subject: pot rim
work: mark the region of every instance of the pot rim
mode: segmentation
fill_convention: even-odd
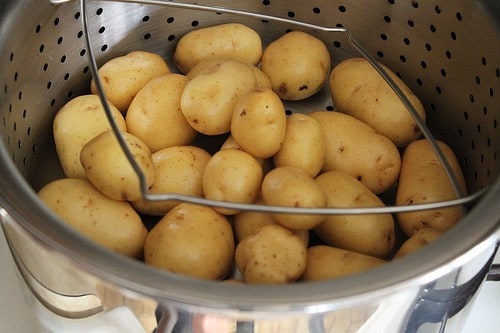
[[[355,304],[410,288],[419,288],[471,260],[475,255],[498,242],[500,237],[500,209],[498,205],[500,194],[500,179],[499,177],[480,201],[457,225],[442,236],[438,242],[434,242],[419,251],[364,273],[338,279],[318,282],[304,282],[275,286],[226,284],[218,282],[201,280],[167,272],[148,266],[138,260],[116,254],[96,244],[73,230],[44,205],[7,156],[4,146],[0,144],[0,155],[5,163],[0,163],[0,203],[12,221],[31,235],[34,240],[63,256],[85,271],[107,282],[162,303],[169,303],[179,308],[208,307],[219,311],[258,312],[322,312]]]

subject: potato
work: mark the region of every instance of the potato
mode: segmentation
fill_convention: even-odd
[[[394,256],[394,259],[402,257],[414,252],[424,247],[432,242],[441,236],[442,232],[439,231],[432,228],[421,228],[416,231],[412,236],[405,240],[398,250]]]
[[[173,146],[190,145],[195,138],[196,132],[189,124],[181,111],[180,102],[181,95],[188,80],[184,75],[176,74],[171,73],[161,76],[152,80],[143,87],[134,98],[129,107],[125,118],[127,124],[128,132],[136,136],[146,143],[153,153],[161,149]]]
[[[401,158],[397,147],[386,137],[377,133],[374,129],[353,117],[339,112],[318,111],[308,114],[321,123],[325,139],[326,151],[325,160],[322,171],[337,170],[346,172],[358,180],[376,194],[383,192],[395,184],[398,178],[401,166]]]
[[[152,154],[153,161],[156,169],[155,176],[155,180],[149,192],[152,194],[173,193],[199,197],[203,196],[203,188],[202,181],[205,168],[211,156],[208,152],[198,147],[192,146],[173,146],[158,151]],[[178,201],[147,201],[142,199],[137,201],[132,202],[133,207],[139,212],[151,215],[163,215],[179,203]]]
[[[261,191],[264,202],[269,205],[279,206],[294,207],[324,208],[327,202],[327,198],[325,194],[312,178],[302,170],[294,167],[278,167],[267,173],[262,182],[262,187]],[[272,216],[279,224],[291,230],[309,230],[315,227],[325,220],[325,215],[289,214],[280,214],[276,213]]]
[[[245,238],[237,245],[235,253],[235,261],[238,268],[242,274],[246,283],[259,284],[280,284],[294,281],[300,278],[306,266],[306,254],[307,250],[302,241],[289,230],[278,225],[268,225],[262,227],[255,233]]]
[[[125,55],[113,58],[100,67],[98,71],[100,76],[106,98],[120,110],[124,114],[126,113],[129,105],[135,96],[148,82],[154,78],[171,72],[164,60],[160,55],[154,53],[143,51],[133,51]],[[95,80],[92,80],[90,86],[92,94],[97,94],[98,90],[95,84]]]
[[[198,64],[204,70],[192,69],[197,75],[188,75],[189,81],[186,85],[181,97],[181,109],[189,124],[200,133],[207,135],[217,135],[229,132],[231,128],[231,121],[234,108],[239,99],[256,88],[258,83],[253,69],[251,65],[235,59],[227,59],[221,62],[214,62],[209,59],[211,66],[207,66],[202,62]]]
[[[252,204],[258,196],[263,175],[262,167],[256,159],[246,152],[239,149],[230,148],[218,151],[211,157],[206,166],[203,176],[203,191],[205,198],[215,200]],[[219,212],[229,215],[237,213],[237,210],[221,208],[215,208]]]
[[[383,265],[386,261],[382,259],[354,252],[325,245],[318,245],[310,247],[307,251],[307,265],[303,275],[302,279],[306,281],[316,281],[343,277],[366,271]]]
[[[181,203],[168,212],[150,231],[146,239],[144,249],[144,256],[146,264],[176,273],[204,279],[215,280],[222,279],[230,271],[234,253],[234,243],[231,225],[225,217],[209,207],[186,203]]]
[[[187,73],[200,62],[205,59],[216,56],[223,56],[235,58],[253,65],[257,65],[260,61],[262,54],[262,42],[259,34],[255,31],[247,26],[237,23],[228,23],[197,29],[189,32],[180,38],[174,53],[174,61],[181,72]]]
[[[128,202],[114,200],[101,193],[87,179],[76,179],[66,178],[53,181],[42,188],[38,193],[41,200],[57,215],[65,222],[83,235],[105,247],[117,253],[132,257],[139,257],[142,253],[147,231],[140,217]]]
[[[320,90],[324,85],[330,70],[331,62],[329,51],[323,42],[312,35],[299,31],[293,31],[287,33],[271,43],[265,49],[262,56],[261,66],[262,70],[269,78],[271,82],[273,90],[284,100],[301,100],[311,96]]]
[[[111,129],[110,125],[99,97],[95,95],[83,95],[74,98],[65,104],[56,114],[53,123],[53,134],[58,158],[65,174],[69,178],[86,178],[85,171],[80,162],[80,153],[83,146],[94,137],[103,132]],[[125,120],[117,108],[110,104],[110,108],[114,119],[118,127],[121,131],[127,131]]]
[[[265,159],[273,156],[280,148],[285,136],[286,124],[286,117],[284,105],[278,95],[273,91],[269,89],[257,89],[242,97],[235,106],[232,116],[231,127],[231,134],[234,139],[241,148],[257,158]]]
[[[233,230],[237,240],[240,241],[256,232],[259,228],[268,225],[277,224],[276,220],[272,217],[273,216],[269,213],[254,211],[242,211],[234,216]],[[299,230],[297,231],[292,231],[292,233],[303,241],[304,244],[307,248],[309,241],[309,231],[305,230]],[[257,199],[256,204],[263,204],[262,200]]]
[[[303,170],[313,178],[321,171],[325,157],[325,143],[321,125],[317,119],[304,114],[295,113],[288,116],[286,123],[286,133],[280,150],[274,155],[273,159],[275,166],[290,166],[299,168]]]
[[[112,131],[107,131],[100,134],[83,146],[80,155],[80,159],[86,173],[87,177],[94,186],[109,197],[118,200],[136,201],[142,198],[139,178],[132,167],[118,142],[118,140]],[[132,155],[142,171],[144,175],[147,189],[150,189],[155,180],[155,168],[151,153],[146,144],[136,137],[128,133],[122,133],[124,139]]]
[[[341,62],[332,71],[329,78],[330,88],[333,103],[337,111],[346,113],[364,122],[375,129],[379,133],[385,135],[398,146],[405,146],[420,137],[421,131],[414,118],[390,86],[365,58],[351,58]],[[397,75],[384,65],[380,64],[405,95],[424,122],[426,118],[424,107],[418,98],[410,89]]]
[[[315,233],[327,244],[340,248],[372,256],[383,258],[390,254],[395,244],[395,228],[392,214],[372,214],[370,215],[329,215],[326,220],[314,229]],[[348,174],[340,171],[332,170],[318,176],[315,181],[327,196],[327,207],[381,207],[385,204],[372,192],[360,182]]]
[[[396,205],[407,205],[437,202],[456,199],[456,195],[445,171],[427,140],[421,139],[414,142],[407,146],[403,154],[401,172],[396,197]],[[431,227],[439,231],[443,232],[449,229],[459,221],[462,215],[462,206],[457,206],[397,214],[398,223],[407,235],[411,236],[418,230],[425,227]],[[442,141],[437,142],[457,179],[464,194],[467,192],[465,180],[457,158],[451,148]]]

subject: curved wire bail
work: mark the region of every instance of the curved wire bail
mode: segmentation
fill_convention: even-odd
[[[343,33],[351,45],[364,57],[389,85],[411,114],[425,137],[429,142],[439,161],[443,167],[455,193],[456,199],[437,202],[404,206],[362,207],[301,208],[250,204],[214,200],[172,193],[153,194],[149,192],[144,174],[127,145],[125,140],[114,119],[108,102],[103,89],[102,81],[99,75],[88,28],[88,20],[86,6],[87,0],[80,0],[81,16],[86,46],[88,50],[87,55],[89,59],[91,72],[102,104],[109,122],[122,150],[138,177],[143,198],[149,201],[177,201],[188,202],[208,206],[246,211],[254,211],[272,213],[307,214],[322,215],[359,214],[381,214],[407,212],[440,208],[463,205],[475,201],[487,192],[487,187],[470,195],[465,196],[454,173],[447,160],[428,127],[399,87],[382,67],[362,46],[353,36],[347,28],[327,27],[268,15],[220,7],[161,0],[103,0],[106,1],[155,5],[221,13],[234,14],[293,25],[299,27],[333,33]]]

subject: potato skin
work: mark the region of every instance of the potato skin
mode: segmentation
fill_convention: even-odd
[[[139,257],[142,253],[147,231],[140,217],[128,202],[114,200],[103,194],[98,190],[86,179],[76,179],[66,178],[54,181],[44,186],[38,193],[39,198],[64,221],[70,225],[83,235],[117,253],[132,257]]]
[[[233,112],[231,124],[231,134],[234,139],[241,148],[257,158],[263,159],[271,157],[278,152],[285,137],[286,125],[286,117],[284,105],[278,95],[273,91],[269,89],[256,89],[241,98],[236,105]]]
[[[436,202],[455,199],[456,196],[446,174],[429,142],[425,138],[414,142],[407,146],[403,154],[401,172],[396,197],[396,205],[407,205]],[[425,227],[431,227],[439,231],[443,232],[449,229],[459,221],[462,215],[462,206],[450,207],[397,214],[398,223],[407,235],[411,236],[418,230]],[[444,142],[438,140],[438,144],[458,181],[463,193],[467,192],[465,180],[459,163],[452,149]]]
[[[263,226],[253,234],[243,239],[236,248],[235,255],[235,262],[243,276],[246,283],[257,284],[280,284],[294,281],[300,278],[306,266],[306,254],[307,250],[302,241],[289,230],[276,224]]]
[[[393,186],[398,178],[401,166],[401,158],[397,147],[386,137],[378,133],[371,127],[353,117],[343,113],[332,111],[318,111],[308,114],[321,123],[325,139],[326,151],[325,160],[322,171],[337,170],[345,172],[357,179],[376,194],[381,193]]]
[[[331,279],[343,277],[363,272],[382,265],[387,262],[382,259],[354,252],[325,245],[317,245],[310,247],[307,251],[307,265],[303,275],[302,279],[306,281],[315,281]]]
[[[318,120],[305,114],[295,113],[287,117],[286,122],[286,131],[284,139],[280,149],[273,157],[275,166],[290,166],[299,168],[303,170],[312,177],[316,177],[321,170],[325,159],[325,142],[321,125]]]
[[[209,207],[185,203],[181,203],[168,212],[150,231],[146,239],[144,249],[144,256],[146,264],[173,272],[203,279],[216,280],[222,279],[230,270],[234,252],[234,240],[230,223],[225,217]]]
[[[376,257],[383,258],[390,254],[395,244],[395,230],[394,221],[391,214],[375,214],[371,215],[329,215],[326,220],[314,229],[315,233],[327,244],[340,248]],[[317,176],[315,181],[327,196],[327,207],[381,207],[385,204],[372,192],[356,179],[344,172],[333,170]]]
[[[249,27],[239,23],[227,23],[194,30],[182,36],[177,45],[174,54],[174,61],[181,72],[187,73],[200,62],[205,59],[217,56],[222,56],[235,58],[253,65],[257,65],[260,61],[262,54],[262,42],[259,34]]]
[[[181,110],[180,101],[183,90],[189,80],[183,75],[171,73],[163,75],[152,80],[145,85],[137,94],[132,101],[128,109],[126,116],[126,120],[128,132],[136,136],[146,143],[153,153],[161,149],[173,146],[178,146],[191,144],[196,135],[196,131],[191,127],[185,118]]]
[[[258,197],[263,174],[262,167],[256,159],[245,151],[238,149],[231,148],[221,150],[214,154],[207,163],[203,176],[203,191],[205,198],[215,200],[244,203],[250,204],[254,202]],[[222,208],[216,208],[217,211],[228,215],[237,214],[237,210]]]
[[[398,146],[405,146],[421,136],[421,131],[413,117],[390,86],[365,58],[350,58],[335,66],[330,75],[329,79],[331,95],[336,110],[350,115],[366,123],[380,133],[386,136]],[[418,98],[402,80],[391,70],[382,64],[380,65],[403,92],[424,122],[426,117],[424,107]]]
[[[293,167],[277,167],[266,174],[262,182],[261,194],[265,203],[269,205],[291,207],[325,208],[327,201],[327,197],[320,187],[314,182],[313,178],[300,169]],[[279,224],[291,230],[309,230],[315,227],[325,220],[325,215],[285,214],[276,213],[271,215]]]
[[[152,154],[153,161],[156,170],[155,175],[155,180],[149,192],[153,194],[164,193],[174,193],[201,197],[203,193],[202,179],[205,168],[211,156],[207,151],[195,146],[173,146],[158,151]],[[138,211],[145,214],[154,215],[164,215],[180,202],[174,201],[146,201],[140,200],[132,202],[133,207]]]
[[[108,100],[113,104],[124,114],[127,112],[128,107],[132,100],[142,87],[154,78],[171,72],[169,67],[160,55],[154,53],[143,51],[133,51],[125,55],[113,58],[101,66],[98,71],[101,78],[104,92]],[[92,94],[98,94],[98,92],[93,79],[90,86]]]
[[[100,134],[87,143],[82,149],[80,155],[80,159],[86,173],[87,177],[94,186],[109,197],[118,200],[136,201],[142,198],[142,192],[140,186],[139,178],[130,164],[120,146],[114,132],[107,131]],[[136,137],[128,133],[122,133],[126,143],[136,161],[144,174],[146,182],[147,189],[150,189],[155,180],[155,168],[151,153],[146,144]]]
[[[422,228],[418,230],[402,244],[394,256],[393,260],[394,259],[402,257],[414,252],[424,247],[439,238],[443,233],[433,228]]]
[[[325,83],[330,70],[331,62],[329,51],[323,42],[317,38],[307,33],[299,31],[292,31],[285,34],[268,45],[263,52],[261,66],[262,70],[270,79],[274,91],[284,100],[301,100],[313,95],[321,89]]]
[[[181,97],[181,110],[189,124],[197,131],[206,135],[217,135],[227,133],[231,130],[231,121],[234,108],[238,100],[257,87],[258,82],[252,66],[244,62],[234,59],[227,59],[221,62],[208,59],[210,66],[206,65],[202,62],[192,69],[197,75],[188,75],[189,81],[186,85]],[[203,69],[199,71],[198,66],[203,67]]]
[[[65,174],[68,178],[86,178],[85,171],[80,162],[80,153],[83,146],[94,137],[103,132],[111,129],[110,125],[99,97],[95,95],[83,95],[74,98],[68,102],[57,112],[53,121],[53,133],[57,154],[63,170]],[[117,126],[121,131],[126,132],[127,128],[125,120],[123,116],[117,108],[110,104],[110,108]]]

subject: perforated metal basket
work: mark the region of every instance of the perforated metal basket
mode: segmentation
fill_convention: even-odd
[[[77,1],[64,1],[59,5],[34,1],[0,1],[0,58],[1,170],[0,189],[3,225],[22,273],[37,298],[55,314],[70,317],[83,317],[126,304],[148,331],[168,332],[171,327],[176,332],[196,331],[192,326],[197,317],[215,317],[241,332],[290,331],[305,332],[353,332],[383,327],[387,331],[436,331],[446,326],[451,331],[460,325],[460,313],[466,313],[468,301],[452,303],[457,294],[472,295],[484,277],[498,242],[500,213],[497,204],[500,195],[498,150],[500,146],[498,134],[500,72],[498,12],[491,11],[489,2],[471,1],[352,1],[203,1],[202,5],[219,7],[219,11],[187,9],[182,6],[167,6],[108,1],[88,1],[85,13]],[[288,20],[305,22],[301,29],[310,30],[327,43],[335,64],[357,53],[347,34],[336,34],[307,25],[346,29],[371,57],[396,71],[425,104],[430,132],[453,148],[461,163],[470,193],[487,190],[459,224],[438,242],[421,251],[418,256],[392,263],[383,268],[350,278],[311,285],[267,286],[226,286],[179,277],[109,253],[71,231],[38,201],[34,192],[49,181],[63,176],[57,160],[52,135],[52,120],[59,108],[71,98],[87,92],[91,76],[90,51],[94,53],[98,65],[114,57],[138,49],[159,53],[169,61],[179,37],[191,29],[227,22],[242,22],[258,31],[266,44],[293,27]],[[312,100],[287,106],[297,112],[333,107],[325,90]],[[439,302],[424,301],[423,290],[453,290],[439,293]],[[86,15],[93,49],[89,50],[82,22],[82,15]],[[231,10],[262,14],[283,19],[274,21],[258,15],[242,15]],[[446,304],[438,309],[431,306],[438,303]],[[388,317],[393,326],[383,326]]]

